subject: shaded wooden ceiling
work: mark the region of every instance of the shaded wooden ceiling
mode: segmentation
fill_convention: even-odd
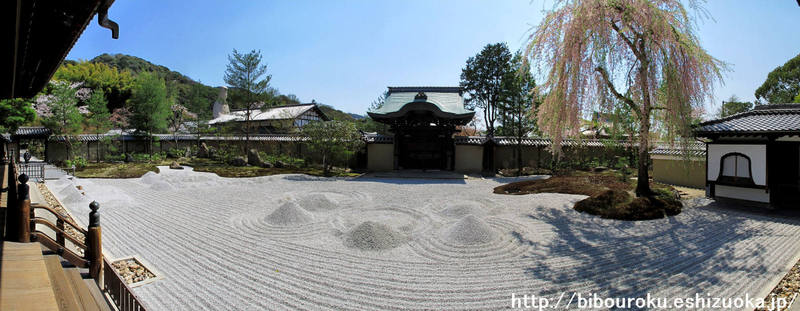
[[[107,11],[113,0],[5,0],[0,3],[0,64],[0,99],[23,97],[28,98],[37,94],[47,83],[95,14],[99,14],[98,21],[103,27],[112,29],[112,36],[116,39],[118,32],[116,24],[107,19]]]

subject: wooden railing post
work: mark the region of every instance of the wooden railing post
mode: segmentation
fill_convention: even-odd
[[[60,232],[56,232],[56,241],[59,245],[64,246],[65,246],[65,241],[64,234]],[[64,221],[60,218],[58,218],[56,222],[56,224],[57,228],[63,231],[65,230],[65,225]]]
[[[17,192],[17,177],[15,161],[14,161],[13,157],[11,157],[8,166],[8,179],[7,206],[16,206]]]
[[[12,157],[8,157],[7,174],[8,189],[5,195],[7,200],[6,225],[5,240],[16,241],[17,237],[18,225],[17,221],[19,220],[17,205],[17,176],[15,170],[15,164]]]
[[[91,210],[89,214],[89,225],[85,243],[87,247],[85,255],[87,260],[90,262],[89,272],[91,277],[96,281],[98,285],[102,284],[101,280],[103,265],[102,249],[100,220],[100,216],[98,212],[99,206],[99,202],[93,201],[89,206]]]
[[[20,183],[18,187],[16,205],[17,203],[17,215],[18,219],[16,219],[17,223],[17,235],[16,237],[18,242],[30,242],[30,233],[32,225],[30,221],[31,219],[31,213],[29,193],[28,178],[27,174],[21,174],[18,179]]]

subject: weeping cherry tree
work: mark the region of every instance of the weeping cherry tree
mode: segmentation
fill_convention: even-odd
[[[677,0],[556,0],[553,9],[547,11],[541,23],[531,34],[526,50],[527,59],[547,78],[537,91],[548,93],[538,111],[539,128],[553,138],[555,152],[560,153],[560,143],[564,137],[578,135],[581,114],[594,105],[611,105],[611,97],[630,108],[638,122],[638,180],[636,190],[637,197],[652,194],[648,180],[649,138],[652,122],[656,119],[662,123],[670,137],[687,137],[691,135],[691,113],[694,108],[703,106],[706,99],[711,100],[715,81],[722,81],[722,73],[726,70],[726,64],[712,57],[700,45],[695,33],[696,19],[707,15],[700,1],[690,0],[685,4]]]

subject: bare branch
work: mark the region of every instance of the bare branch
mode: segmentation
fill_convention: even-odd
[[[638,117],[642,118],[643,117],[641,112],[636,105],[633,100],[625,96],[618,92],[613,84],[609,79],[607,71],[603,68],[598,66],[595,69],[601,76],[609,89],[616,98],[628,105],[631,109],[636,112]]]

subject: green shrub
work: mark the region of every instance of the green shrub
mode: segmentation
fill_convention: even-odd
[[[268,154],[264,152],[259,152],[261,159],[272,164],[277,163],[275,162],[280,161],[291,167],[302,167],[306,164],[304,159],[300,158],[296,158],[288,155],[282,155]]]
[[[168,152],[167,151],[167,156],[173,158],[180,158],[186,156],[186,151],[185,149],[177,148],[170,148]]]
[[[80,156],[76,156],[71,160],[66,160],[64,163],[66,167],[70,168],[74,166],[76,169],[80,169],[86,167],[88,163],[88,161],[84,158]]]

